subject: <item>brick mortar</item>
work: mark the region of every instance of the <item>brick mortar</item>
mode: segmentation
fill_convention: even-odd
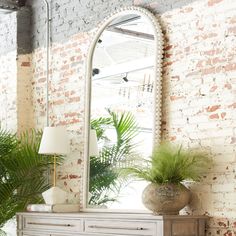
[[[17,91],[16,74],[16,51],[11,51],[13,52],[8,53],[3,56],[0,57],[0,72],[1,70],[0,79],[0,101],[1,107],[0,118],[0,122],[1,128],[9,130],[15,132],[17,131],[17,116],[16,109],[17,111],[16,98]]]
[[[4,17],[0,23],[0,55],[3,55],[9,53],[7,52],[15,51],[17,46],[16,47],[17,43],[16,31],[17,33],[16,24],[17,21],[16,16],[16,12],[12,12],[14,13],[10,13],[5,16]]]
[[[98,0],[84,0],[80,1],[76,0],[58,0],[52,2],[51,7],[51,13],[52,19],[51,24],[52,32],[52,42],[64,42],[70,39],[70,37],[78,33],[83,32],[89,31],[95,27],[108,15],[119,8],[127,6],[135,5],[139,5],[150,9],[153,13],[158,14],[162,14],[173,9],[181,7],[187,5],[197,0],[156,0],[158,1],[150,0],[143,1],[141,0],[104,0],[106,1]],[[31,28],[33,40],[33,50],[39,47],[45,46],[45,7],[42,1],[36,0],[28,0],[28,4],[32,9],[32,28]],[[156,5],[159,7],[152,7]]]
[[[192,203],[184,212],[196,214],[208,214],[214,218],[209,222],[209,235],[229,235],[233,231],[235,219],[235,202],[226,197],[234,193],[235,185],[235,175],[236,157],[234,153],[236,148],[234,136],[236,131],[235,115],[235,83],[236,69],[233,65],[234,59],[231,54],[233,50],[225,39],[225,35],[221,33],[223,28],[226,33],[235,23],[232,8],[236,9],[236,3],[232,2],[230,11],[228,7],[228,0],[221,1],[207,11],[207,7],[210,2],[205,0],[182,9],[176,9],[161,15],[161,21],[166,39],[166,46],[164,65],[163,88],[163,137],[176,143],[181,143],[187,147],[199,146],[211,152],[216,164],[200,185],[189,185],[194,194]],[[73,153],[60,169],[59,182],[61,186],[77,195],[82,187],[81,179],[83,178],[81,171],[83,155],[83,128],[84,116],[83,112],[84,86],[84,64],[91,36],[86,33],[80,33],[71,37],[66,43],[53,43],[52,50],[51,100],[52,104],[50,114],[52,123],[56,125],[66,125],[71,133]],[[44,97],[43,92],[44,81],[40,75],[43,70],[43,57],[46,52],[42,49],[36,49],[33,55],[34,65],[34,86],[42,89],[40,95],[36,97],[39,101],[34,100],[34,105],[38,110],[36,115],[39,127],[44,125]],[[225,10],[225,29],[221,25],[222,15],[218,15]],[[213,66],[221,66],[221,70],[207,71],[206,69]],[[184,18],[186,23],[182,26],[176,22],[181,14],[180,22]],[[206,16],[210,19],[212,13],[214,17],[214,22],[205,21]],[[187,33],[180,34],[176,37],[176,32],[181,32],[182,29],[188,29]],[[232,222],[223,227],[222,220]],[[230,37],[231,42],[234,46],[235,37]],[[223,54],[228,60],[220,60]],[[215,36],[206,34],[215,31]],[[188,40],[188,45],[183,44],[183,40]],[[196,69],[201,72],[191,74]],[[72,131],[76,126],[77,132]],[[216,45],[212,42],[221,42]],[[198,36],[198,40],[193,38]],[[202,37],[206,37],[203,42]]]
[[[214,236],[219,235],[235,235],[236,215],[235,189],[236,145],[236,120],[235,113],[236,105],[235,101],[236,81],[235,48],[230,45],[236,45],[236,20],[234,12],[236,8],[236,2],[232,0],[203,0],[192,3],[183,8],[165,12],[160,17],[165,37],[165,50],[163,84],[163,137],[175,143],[181,143],[187,147],[199,146],[211,152],[215,164],[208,175],[204,176],[204,181],[200,184],[189,185],[193,192],[193,201],[185,212],[196,214],[208,214],[212,217],[208,226],[208,235]],[[53,57],[50,74],[50,120],[53,125],[64,125],[68,128],[70,135],[72,152],[58,172],[59,185],[71,193],[71,201],[78,202],[81,195],[83,172],[82,174],[84,146],[83,142],[84,132],[84,92],[85,78],[84,68],[87,51],[91,36],[88,32],[62,32],[59,26],[60,30],[53,33],[52,57]],[[45,124],[45,50],[43,42],[43,30],[38,34],[33,34],[34,40],[34,52],[32,56],[32,68],[33,76],[32,80],[33,120],[35,127],[42,128]],[[157,13],[159,5],[157,1],[135,0],[135,4],[142,5]],[[97,18],[80,30],[85,31],[97,24],[99,19]],[[109,4],[104,3],[101,9],[112,9]],[[41,17],[37,23],[40,31],[43,27]],[[124,3],[129,5],[130,1]],[[185,22],[182,26],[183,19]]]

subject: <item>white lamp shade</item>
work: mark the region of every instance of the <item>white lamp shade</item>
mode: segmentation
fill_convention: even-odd
[[[69,153],[69,140],[68,138],[66,129],[63,127],[45,127],[43,133],[41,141],[39,150],[39,154],[55,155],[56,154],[61,155]]]
[[[89,156],[97,156],[99,155],[98,144],[97,139],[96,130],[92,130],[91,128],[90,132],[89,141]]]

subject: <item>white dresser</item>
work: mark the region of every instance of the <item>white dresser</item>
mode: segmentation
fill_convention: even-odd
[[[205,236],[205,226],[207,217],[203,216],[155,216],[147,214],[129,214],[107,213],[31,213],[17,213],[17,236],[74,236],[72,235],[80,236],[130,236],[128,235],[135,236]]]

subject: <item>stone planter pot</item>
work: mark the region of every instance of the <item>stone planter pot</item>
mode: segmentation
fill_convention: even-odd
[[[154,214],[159,215],[178,215],[180,210],[186,206],[190,201],[191,195],[190,190],[185,187],[184,185],[180,184],[177,185],[173,184],[164,184],[160,185],[152,183],[151,182],[144,190],[142,195],[142,199],[143,203],[147,209],[151,210]]]

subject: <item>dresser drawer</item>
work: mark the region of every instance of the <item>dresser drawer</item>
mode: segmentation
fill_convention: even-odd
[[[92,220],[88,219],[86,220],[85,221],[85,232],[88,233],[113,234],[120,235],[118,234],[127,235],[133,235],[152,236],[156,235],[156,230],[157,226],[156,223],[152,222],[135,221],[131,221],[127,220],[128,221],[112,220]]]
[[[81,232],[83,229],[82,225],[82,220],[80,219],[56,218],[57,217],[52,218],[48,217],[25,216],[23,219],[23,230],[34,230],[36,231],[41,230],[45,230],[51,232],[56,231],[63,232],[61,231],[70,232]]]

